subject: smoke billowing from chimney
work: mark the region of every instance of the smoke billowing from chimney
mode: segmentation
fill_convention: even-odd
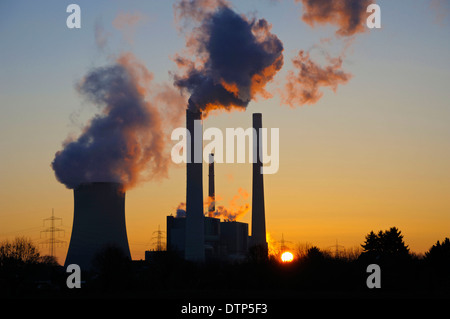
[[[213,217],[218,218],[229,221],[235,221],[244,216],[248,211],[249,213],[251,207],[250,204],[245,202],[249,197],[248,192],[242,188],[238,188],[238,192],[230,201],[227,208],[223,205],[217,205],[217,201],[222,199],[216,195],[214,202],[211,197],[208,196],[204,202],[204,208],[205,216]],[[175,218],[186,218],[186,203],[182,202],[176,208]],[[210,212],[208,209],[212,205],[216,206],[215,207],[214,211]]]
[[[303,10],[302,20],[313,27],[317,24],[330,24],[335,25],[339,28],[336,32],[336,36],[351,36],[365,31],[366,12],[367,6],[375,2],[372,0],[346,0],[342,1],[328,0],[323,0],[319,1],[315,0],[294,0],[297,2],[302,2]]]
[[[186,204],[187,203],[183,202],[179,204],[176,209],[176,213],[175,217],[178,218],[185,218],[186,216]]]
[[[69,188],[76,188],[80,183],[93,182],[115,182],[123,184],[125,188],[133,187],[139,180],[162,177],[166,175],[169,162],[168,152],[164,152],[166,139],[162,126],[162,117],[157,107],[146,99],[153,76],[132,54],[125,54],[118,58],[113,64],[103,67],[92,69],[77,86],[78,92],[88,100],[99,107],[100,112],[92,118],[78,138],[67,140],[63,145],[63,149],[57,152],[51,165],[58,180]],[[148,176],[142,176],[144,169],[148,171]]]
[[[215,210],[213,214],[213,217],[220,218],[227,221],[236,221],[240,218],[244,216],[250,209],[250,205],[248,203],[242,206],[241,206],[236,209],[228,209],[222,205],[218,205]]]
[[[229,221],[235,221],[244,216],[251,208],[250,204],[245,202],[249,196],[248,192],[242,188],[238,188],[238,193],[233,197],[229,203],[228,208],[222,205],[217,205],[217,201],[221,199],[216,196],[215,201],[209,196],[205,202],[205,207],[211,207],[213,204],[215,208],[213,212],[208,212],[210,217],[214,217]],[[244,203],[240,202],[244,201]]]
[[[283,44],[275,35],[270,32],[271,26],[265,19],[249,19],[233,11],[225,1],[199,0],[184,0],[175,5],[175,13],[178,20],[187,19],[199,23],[187,37],[186,45],[189,54],[197,56],[195,62],[180,55],[175,56],[175,61],[180,69],[184,70],[184,74],[174,74],[174,85],[190,93],[189,104],[189,109],[193,111],[202,111],[204,115],[214,109],[223,109],[227,110],[236,109],[245,110],[250,101],[258,95],[267,98],[271,96],[265,89],[266,84],[270,82],[283,65]]]
[[[297,74],[290,70],[288,73],[285,93],[283,97],[285,103],[293,107],[299,105],[310,104],[314,104],[324,95],[320,90],[321,87],[330,87],[335,93],[339,84],[346,84],[351,77],[351,74],[346,72],[342,69],[342,57],[334,58],[326,57],[329,65],[322,67],[311,59],[309,53],[301,50],[297,56],[292,61],[294,66],[297,70]]]

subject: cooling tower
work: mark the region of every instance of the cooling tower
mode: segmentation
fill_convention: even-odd
[[[208,209],[208,217],[214,217],[215,207],[215,194],[214,173],[214,154],[209,154],[209,180],[208,184],[209,190],[208,194],[210,202]]]
[[[193,112],[187,109],[186,114],[186,127],[190,134],[190,139],[187,143],[187,174],[186,197],[186,230],[185,253],[185,259],[192,261],[205,261],[204,221],[203,198],[203,174],[202,170],[203,158],[203,134],[201,120],[201,112]]]
[[[82,270],[89,270],[93,259],[96,254],[107,246],[112,246],[120,248],[123,252],[125,256],[131,259],[127,236],[125,220],[125,193],[122,185],[118,183],[100,182],[82,184],[74,189],[74,215],[72,232],[67,255],[65,262],[65,267],[70,264],[76,264],[80,266]]]
[[[262,153],[261,147],[262,147],[260,139],[262,124],[262,113],[253,113],[253,128],[256,134],[253,139],[253,169],[252,192],[252,214],[251,237],[251,246],[257,246],[267,250],[265,218],[264,190],[263,181],[263,174],[261,173],[262,163],[260,157]]]

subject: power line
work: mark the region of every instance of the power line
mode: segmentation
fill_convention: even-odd
[[[43,227],[39,226],[35,226],[37,227],[31,227],[29,228],[16,230],[2,233],[0,233],[0,237],[7,237],[11,235],[15,235],[23,233],[33,232]]]

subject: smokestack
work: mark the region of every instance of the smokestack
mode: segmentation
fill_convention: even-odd
[[[203,198],[203,178],[202,174],[203,154],[202,124],[201,123],[202,113],[198,111],[193,111],[186,109],[186,127],[190,135],[190,139],[187,144],[187,176],[186,199],[186,229],[185,256],[186,260],[203,262],[205,260],[204,223]]]
[[[125,256],[131,259],[127,236],[125,220],[125,192],[122,184],[109,182],[95,182],[91,183],[83,183],[74,189],[74,217],[71,238],[65,262],[65,267],[70,264],[76,264],[80,266],[82,270],[89,270],[92,265],[92,261],[96,254],[104,248],[108,246],[113,246],[122,250]]]
[[[253,128],[256,134],[253,139],[253,167],[252,212],[251,241],[251,246],[257,246],[266,251],[268,247],[266,239],[265,212],[264,196],[263,175],[261,172],[262,164],[260,157],[262,153],[261,149],[262,145],[260,136],[262,127],[262,113],[253,113]]]
[[[208,215],[209,217],[213,217],[214,216],[215,208],[215,194],[214,173],[214,154],[210,153],[212,154],[209,154],[209,192],[208,194],[210,202],[208,211]]]

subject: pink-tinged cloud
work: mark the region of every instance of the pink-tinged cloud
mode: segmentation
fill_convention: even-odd
[[[303,11],[302,20],[312,27],[319,25],[330,24],[338,27],[336,34],[339,36],[350,36],[366,31],[367,6],[375,2],[374,0],[294,0],[297,2],[301,2],[303,7],[302,10]]]
[[[327,87],[336,92],[338,86],[347,83],[351,77],[351,74],[346,72],[342,69],[342,60],[340,57],[336,58],[327,57],[328,65],[323,67],[313,61],[308,53],[301,50],[297,56],[292,61],[296,71],[289,70],[286,84],[282,94],[283,102],[291,107],[300,106],[307,104],[315,104],[324,95],[320,88]]]

